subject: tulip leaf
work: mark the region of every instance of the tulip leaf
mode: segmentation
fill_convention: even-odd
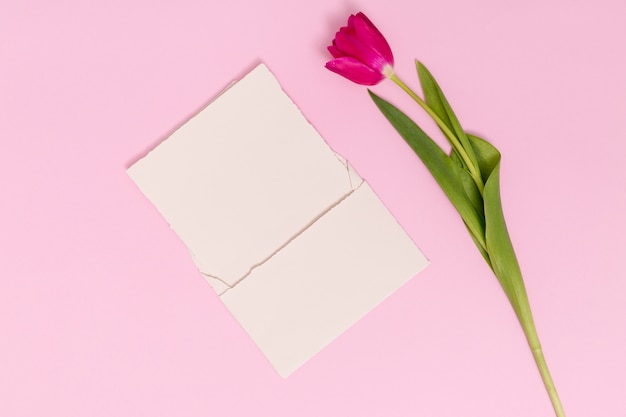
[[[473,135],[467,134],[471,144],[475,152],[481,176],[484,182],[487,182],[494,169],[499,166],[500,158],[500,152],[486,140]],[[474,182],[469,174],[465,175],[464,185],[467,193],[475,198],[478,191]],[[490,254],[483,248],[477,244],[478,249],[488,265],[493,269]],[[484,212],[484,196],[478,196],[480,203],[480,211]],[[452,153],[451,158],[460,160],[458,154]]]
[[[484,216],[482,210],[478,210],[475,204],[465,191],[463,177],[468,175],[466,171],[460,167],[416,124],[407,116],[393,105],[369,91],[370,96],[383,114],[422,161],[438,183],[444,192],[461,216],[474,240],[480,248],[486,249]]]
[[[446,125],[450,130],[455,131],[454,126],[447,111],[443,101],[439,93],[440,89],[436,81],[430,72],[418,61],[416,61],[416,65],[425,100],[428,105]]]
[[[501,156],[499,151],[487,141],[476,136],[465,133],[436,80],[423,64],[417,62],[416,64],[426,103],[455,135],[468,155],[470,160],[478,169],[485,186],[482,196],[477,197],[478,191],[469,173],[465,171],[466,165],[454,147],[449,158],[454,162],[456,167],[462,167],[461,184],[469,201],[471,201],[476,210],[480,210],[485,222],[485,238],[486,246],[482,247],[481,243],[468,225],[470,233],[482,255],[493,270],[524,328],[535,328],[520,268],[510,238],[503,215],[500,192],[499,173]]]
[[[471,134],[467,134],[477,159],[478,165],[483,181],[486,182],[494,169],[500,161],[501,154],[495,147],[485,140]]]
[[[483,181],[486,181],[492,171],[494,166],[500,160],[500,154],[497,149],[484,140],[472,135],[468,135],[470,142],[474,148],[476,154],[479,167]],[[463,187],[474,207],[478,212],[483,213],[484,209],[483,197],[480,193],[475,182],[471,176],[463,167],[461,157],[455,152],[451,152],[450,158],[458,164],[462,168],[461,178]],[[480,246],[475,237],[470,230],[470,234],[481,254],[489,266],[491,266],[490,257],[484,247]]]
[[[499,175],[500,167],[499,162],[493,169],[485,186],[484,195],[486,226],[486,243],[493,270],[520,320],[524,325],[527,320],[532,321],[528,300],[521,272],[506,225],[503,213],[500,194]]]
[[[481,242],[471,231],[467,225],[466,226],[468,231],[472,239],[480,253],[490,268],[493,270],[493,268],[491,264],[491,260],[489,254],[485,248],[481,246]]]
[[[450,105],[437,82],[427,68],[420,62],[416,60],[416,65],[418,74],[423,91],[425,100],[428,105],[446,125],[450,129],[454,132],[456,136],[468,155],[471,162],[476,166],[478,165],[476,156],[468,138]]]
[[[483,201],[482,196],[476,185],[474,180],[469,173],[462,165],[461,159],[456,152],[452,152],[450,156],[451,160],[456,163],[459,168],[459,175],[461,184],[468,198],[474,207],[476,211],[481,213],[484,211],[483,206]]]

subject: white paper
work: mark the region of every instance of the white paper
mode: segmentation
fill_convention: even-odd
[[[225,304],[282,376],[287,376],[427,265],[427,261],[368,185],[343,158],[332,151],[281,88],[265,65],[260,65],[241,80],[233,84],[210,104],[128,170],[130,176],[161,213],[188,248],[199,270],[218,293]]]

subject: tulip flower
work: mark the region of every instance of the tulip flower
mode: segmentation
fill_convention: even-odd
[[[359,13],[350,16],[346,27],[341,27],[328,49],[334,59],[326,63],[326,68],[356,83],[364,85],[374,85],[386,78],[390,78],[393,73],[394,58],[390,47],[383,35],[363,13]]]
[[[384,37],[362,13],[350,16],[347,27],[341,27],[329,49],[334,58],[326,64],[327,68],[358,84],[374,85],[387,78],[393,81],[428,113],[444,134],[451,146],[449,155],[408,117],[393,105],[370,91],[370,95],[379,109],[425,165],[458,212],[480,253],[498,280],[520,323],[557,416],[564,417],[564,411],[546,363],[536,330],[520,268],[509,235],[502,210],[500,190],[500,153],[495,147],[485,140],[465,132],[437,82],[423,64],[416,62],[417,72],[424,95],[424,100],[402,81],[393,71],[394,62],[391,50]]]

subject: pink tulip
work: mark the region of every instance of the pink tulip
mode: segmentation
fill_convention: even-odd
[[[356,83],[364,85],[374,85],[393,75],[394,58],[390,47],[385,38],[367,17],[361,12],[350,16],[346,27],[341,27],[332,43],[328,48],[334,59],[326,63],[326,68]]]

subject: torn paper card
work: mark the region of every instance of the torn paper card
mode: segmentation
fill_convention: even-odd
[[[427,261],[372,190],[343,158],[332,151],[284,92],[266,66],[260,65],[241,80],[233,84],[210,104],[129,169],[128,173],[141,190],[156,207],[187,247],[200,272],[214,288],[228,308],[282,376],[287,376],[427,265]]]

